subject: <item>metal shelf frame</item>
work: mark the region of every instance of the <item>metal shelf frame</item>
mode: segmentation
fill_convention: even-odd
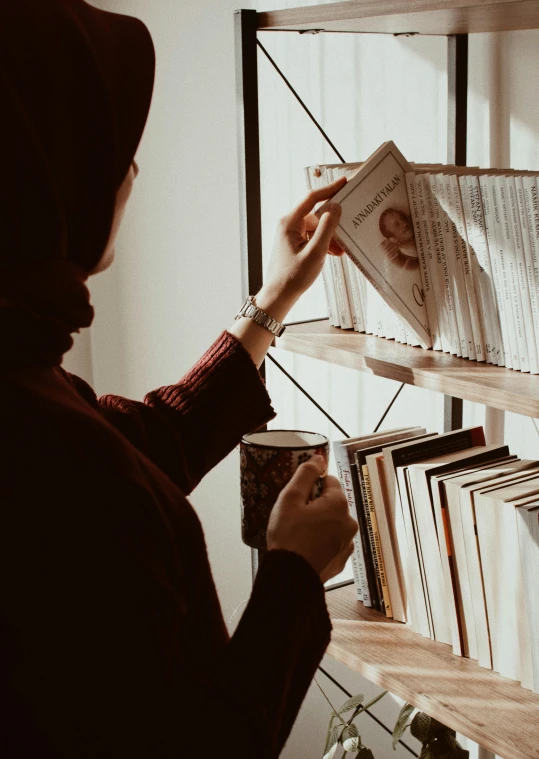
[[[255,10],[245,9],[234,12],[235,33],[236,97],[239,168],[241,253],[242,269],[242,294],[244,298],[257,292],[263,285],[261,201],[260,152],[258,93],[258,21],[261,14]],[[447,162],[451,164],[466,165],[467,141],[468,53],[468,34],[447,35],[448,55],[448,129]],[[462,426],[463,399],[445,395],[444,400],[444,431],[455,430]],[[291,30],[290,34],[299,33]]]

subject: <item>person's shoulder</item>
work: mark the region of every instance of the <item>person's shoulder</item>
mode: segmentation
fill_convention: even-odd
[[[78,376],[65,370],[60,365],[53,370],[80,395],[80,397],[95,409],[99,408],[98,400],[95,392],[88,382],[87,382]]]
[[[28,472],[27,476],[47,476],[67,474],[75,470],[79,475],[116,470],[128,464],[133,455],[125,440],[100,415],[97,400],[90,386],[66,373],[56,371],[49,385],[23,382],[7,378],[0,381],[0,416],[2,420],[2,433],[5,446],[5,454],[0,460],[0,471],[6,473],[10,468]]]

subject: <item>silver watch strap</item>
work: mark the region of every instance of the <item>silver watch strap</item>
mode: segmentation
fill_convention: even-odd
[[[251,319],[261,326],[264,327],[277,337],[281,336],[285,330],[285,326],[267,314],[255,305],[254,300],[254,296],[249,296],[244,303],[236,317],[237,320],[242,317],[246,317]]]

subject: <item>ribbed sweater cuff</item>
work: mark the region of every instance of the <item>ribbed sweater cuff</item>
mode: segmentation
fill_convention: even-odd
[[[215,429],[216,425],[225,424],[232,427],[236,437],[261,426],[275,415],[270,399],[258,370],[247,351],[235,337],[225,331],[220,336],[191,370],[184,376],[179,384],[162,388],[149,395],[157,395],[162,403],[186,416],[193,412],[198,415],[203,407],[205,417],[210,425]],[[204,397],[204,403],[201,407],[200,399]]]
[[[242,344],[228,332],[223,332],[206,353],[178,384],[160,388],[146,396],[146,403],[165,414],[179,430],[182,437],[190,480],[189,492],[204,475],[237,446],[243,435],[259,428],[275,416],[267,391],[256,366]]]

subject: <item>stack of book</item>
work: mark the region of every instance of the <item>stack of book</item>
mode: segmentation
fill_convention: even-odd
[[[539,480],[539,461],[521,460],[510,454],[507,446],[486,445],[482,426],[437,435],[416,426],[333,442],[339,477],[347,496],[351,513],[359,524],[353,557],[354,581],[358,600],[396,620],[407,623],[419,634],[451,645],[455,654],[469,657],[539,693]]]
[[[348,256],[328,258],[323,272],[330,322],[338,326],[525,372],[539,373],[539,223],[538,178],[534,173],[450,166],[409,164],[391,141],[381,146],[364,164],[317,165],[305,169],[309,187],[318,188],[345,174],[349,181],[332,199],[342,204],[343,211],[336,236]]]

